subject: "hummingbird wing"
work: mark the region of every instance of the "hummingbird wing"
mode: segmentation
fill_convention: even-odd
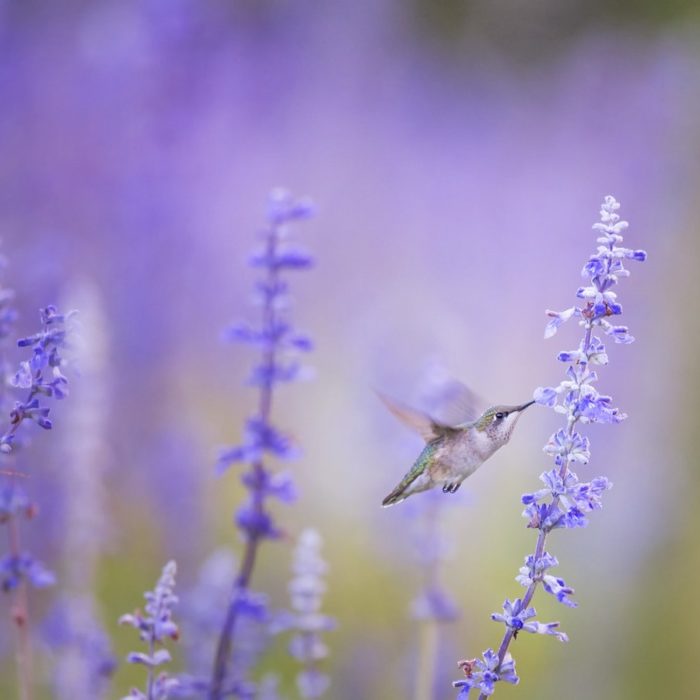
[[[431,390],[428,400],[433,407],[431,412],[437,422],[444,425],[456,427],[475,420],[488,408],[488,404],[468,387],[460,381],[451,378],[441,382]]]
[[[429,443],[442,436],[446,433],[452,430],[451,426],[443,424],[435,420],[425,413],[409,407],[379,392],[376,393],[388,409],[398,420],[418,434],[428,443]]]

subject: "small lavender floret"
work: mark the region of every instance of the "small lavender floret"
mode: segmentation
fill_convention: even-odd
[[[547,569],[557,566],[559,562],[555,557],[545,552],[542,557],[537,558],[533,555],[525,556],[525,565],[520,568],[516,581],[526,588],[537,582],[542,582],[544,590],[555,597],[557,601],[569,607],[577,607],[577,603],[568,598],[575,592],[572,588],[568,587],[563,579],[546,573]]]
[[[493,621],[502,622],[516,633],[520,631],[536,634],[542,634],[554,636],[561,641],[569,641],[566,634],[557,630],[560,622],[541,623],[532,619],[536,614],[536,610],[532,607],[526,607],[521,599],[518,598],[511,602],[508,598],[505,600],[503,606],[503,613],[494,613],[490,616]]]
[[[282,531],[277,527],[271,514],[269,511],[262,511],[258,507],[255,499],[251,497],[240,506],[237,511],[235,517],[235,525],[250,539],[279,539],[282,535]]]
[[[490,696],[494,694],[496,682],[502,681],[515,685],[519,683],[519,678],[516,674],[515,667],[515,662],[510,654],[506,654],[500,664],[498,655],[491,649],[487,649],[483,654],[483,659],[475,659],[460,661],[458,665],[463,671],[467,678],[453,682],[453,687],[461,689],[457,700],[465,700],[473,688],[479,689],[483,695]]]
[[[43,588],[54,585],[56,581],[55,575],[42,563],[36,559],[29,552],[24,552],[17,555],[10,554],[0,559],[0,587],[6,592],[16,589],[24,578],[35,588]]]

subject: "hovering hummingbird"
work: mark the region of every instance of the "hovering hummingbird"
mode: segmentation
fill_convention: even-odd
[[[455,493],[461,485],[462,481],[472,474],[501,447],[508,442],[522,412],[535,402],[531,401],[518,405],[498,405],[488,408],[476,419],[463,418],[448,422],[439,421],[422,412],[403,405],[380,394],[382,400],[390,411],[402,422],[421,436],[427,442],[412,467],[396,487],[381,503],[385,507],[401,502],[411,495],[440,485],[444,493]],[[465,386],[460,384],[466,394],[473,396]]]

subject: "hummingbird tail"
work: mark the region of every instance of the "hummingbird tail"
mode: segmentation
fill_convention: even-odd
[[[405,500],[406,496],[404,493],[406,487],[402,484],[393,490],[382,502],[382,507],[388,507],[395,504]]]

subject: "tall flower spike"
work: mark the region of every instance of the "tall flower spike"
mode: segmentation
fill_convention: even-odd
[[[11,452],[21,425],[27,420],[32,420],[45,429],[50,429],[52,424],[48,417],[50,409],[42,404],[44,397],[63,398],[67,396],[68,381],[61,371],[63,360],[61,352],[66,342],[65,322],[75,312],[65,315],[59,314],[55,306],[49,306],[40,311],[43,328],[33,336],[21,339],[16,343],[20,347],[29,347],[33,350],[31,359],[22,362],[9,383],[16,388],[27,391],[25,401],[16,401],[14,407],[10,412],[9,424],[0,438],[0,452],[7,454]],[[32,517],[36,510],[16,478],[18,474],[11,470],[0,486],[0,523],[8,523],[10,530],[11,552],[0,560],[0,585],[5,591],[14,590],[25,580],[38,588],[53,585],[55,576],[30,553],[19,550],[19,536],[17,518],[21,516]]]
[[[598,378],[594,368],[609,363],[605,347],[594,331],[609,336],[617,343],[628,344],[634,341],[626,326],[616,325],[610,320],[623,313],[614,289],[620,278],[630,276],[623,264],[626,260],[645,261],[646,252],[622,247],[622,233],[629,225],[618,216],[619,203],[608,195],[601,206],[601,220],[592,227],[598,234],[596,251],[584,266],[582,273],[590,282],[578,289],[576,295],[583,303],[560,312],[546,311],[550,320],[545,329],[545,338],[552,337],[564,323],[575,317],[583,331],[583,338],[575,350],[559,352],[558,359],[568,365],[565,378],[557,387],[538,387],[533,396],[539,404],[553,409],[564,416],[565,425],[550,437],[543,451],[554,459],[554,467],[540,476],[544,488],[522,496],[527,527],[539,530],[535,553],[526,557],[516,579],[526,590],[522,599],[504,601],[503,613],[493,613],[492,619],[505,625],[506,629],[497,653],[489,649],[482,660],[460,662],[468,679],[453,683],[460,691],[459,698],[467,698],[471,689],[478,688],[481,700],[493,694],[497,681],[517,682],[509,649],[510,644],[520,631],[551,635],[566,642],[567,636],[558,630],[558,623],[542,623],[531,620],[537,613],[530,604],[539,585],[563,605],[574,608],[576,604],[570,598],[574,591],[562,579],[546,572],[559,564],[557,559],[546,551],[547,536],[554,529],[583,527],[588,524],[587,514],[602,507],[602,494],[613,486],[606,477],[597,477],[588,482],[581,481],[573,469],[574,465],[587,464],[590,458],[589,439],[578,432],[577,427],[589,423],[619,423],[627,416],[612,406],[612,398],[599,394],[594,385]]]
[[[130,652],[127,657],[128,663],[141,664],[147,667],[147,684],[145,693],[138,689],[134,689],[122,700],[167,700],[179,684],[177,680],[162,672],[156,677],[156,669],[171,660],[170,652],[162,646],[167,639],[177,640],[179,634],[178,629],[172,618],[172,610],[179,600],[174,594],[176,567],[175,561],[170,561],[164,567],[154,590],[144,593],[146,601],[145,614],[139,611],[121,616],[118,624],[127,624],[138,630],[140,639],[148,645],[147,652]]]
[[[48,417],[49,408],[43,404],[44,399],[51,397],[62,399],[67,395],[67,380],[61,371],[63,360],[61,353],[66,341],[66,321],[70,315],[61,315],[53,305],[40,310],[42,329],[32,336],[18,340],[18,346],[31,348],[32,358],[23,362],[14,374],[8,374],[5,357],[0,358],[3,394],[0,404],[9,411],[9,423],[0,437],[0,454],[4,454],[6,465],[20,428],[26,420],[35,421],[41,428],[48,429],[53,427]],[[30,698],[33,681],[28,586],[40,588],[52,585],[55,581],[54,574],[30,553],[22,550],[20,523],[21,517],[32,518],[37,510],[19,482],[24,475],[14,469],[10,460],[9,469],[0,469],[0,523],[8,526],[9,552],[0,558],[0,587],[13,595],[13,618],[17,638],[16,653],[21,698]],[[13,297],[11,290],[0,289],[0,345],[8,339],[15,314],[10,304]],[[11,385],[27,395],[24,401],[17,401],[10,411],[4,390]]]
[[[268,201],[267,224],[262,233],[262,246],[250,257],[250,265],[262,274],[256,285],[256,297],[261,307],[261,324],[257,326],[239,322],[229,329],[227,335],[230,340],[250,345],[259,350],[260,356],[249,377],[249,383],[259,389],[258,410],[247,420],[242,443],[222,451],[217,468],[221,473],[236,462],[249,465],[241,478],[250,495],[237,512],[234,519],[243,536],[245,548],[229,601],[216,652],[209,691],[209,700],[222,700],[228,686],[234,638],[239,632],[238,619],[246,616],[262,620],[265,614],[260,597],[252,594],[249,589],[258,547],[263,540],[279,538],[281,533],[267,507],[268,500],[273,497],[287,504],[295,499],[295,490],[290,476],[269,470],[267,459],[291,460],[298,456],[298,450],[291,439],[271,423],[273,391],[277,385],[303,378],[304,369],[297,359],[298,354],[312,349],[311,339],[296,331],[290,321],[290,300],[286,275],[291,271],[309,268],[313,263],[312,256],[289,242],[289,226],[312,215],[312,207],[308,201],[296,199],[285,190],[273,190]]]

